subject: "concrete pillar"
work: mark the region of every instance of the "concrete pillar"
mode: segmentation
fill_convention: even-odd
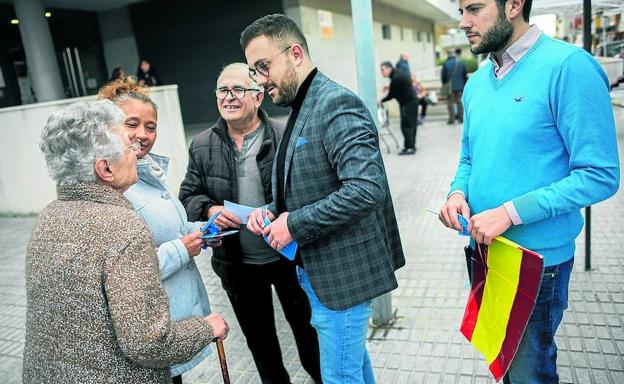
[[[372,4],[371,0],[351,0],[351,4],[354,35],[356,63],[358,89],[358,93],[371,113],[374,119],[376,119],[376,106],[377,100],[374,55],[373,30]],[[373,309],[372,322],[375,326],[385,326],[390,325],[393,319],[391,299],[391,294],[387,293],[375,299],[372,304]]]
[[[100,27],[100,31],[108,75],[110,75],[115,67],[123,67],[128,75],[134,75],[138,66],[139,60],[138,50],[128,7],[125,6],[120,8],[98,12],[98,19]]]
[[[13,3],[19,23],[19,27],[25,52],[26,60],[34,91],[38,102],[61,99],[65,98],[64,90],[50,31],[47,21],[44,15],[45,10],[42,0],[20,0]]]
[[[358,90],[358,94],[362,99],[374,118],[376,118],[376,106],[377,100],[374,55],[373,32],[372,4],[371,0],[351,0],[352,17],[353,23]]]

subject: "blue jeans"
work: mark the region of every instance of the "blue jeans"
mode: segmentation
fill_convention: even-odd
[[[368,325],[368,320],[372,312],[370,301],[342,310],[335,311],[324,306],[314,292],[307,274],[304,269],[297,267],[299,283],[309,299],[312,312],[311,325],[316,329],[319,343],[321,366],[321,375],[324,384],[374,384],[375,380],[370,359],[366,347],[366,336]]]
[[[542,384],[559,383],[556,367],[557,348],[554,338],[557,329],[563,317],[563,313],[568,306],[568,289],[571,271],[573,266],[573,258],[556,266],[545,267],[539,293],[534,310],[530,318],[517,352],[508,372],[504,378],[504,384]]]

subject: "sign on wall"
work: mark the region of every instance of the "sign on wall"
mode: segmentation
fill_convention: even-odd
[[[322,39],[330,40],[334,39],[334,34],[333,19],[331,11],[322,10],[318,10],[318,17],[320,30],[320,34]]]

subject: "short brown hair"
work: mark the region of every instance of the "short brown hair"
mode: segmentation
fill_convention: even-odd
[[[295,43],[301,45],[309,57],[309,52],[306,39],[302,32],[294,21],[282,14],[268,15],[256,20],[241,33],[240,43],[243,50],[247,47],[250,41],[257,37],[264,35],[270,40],[277,43],[280,49],[285,49]]]
[[[530,14],[532,6],[532,0],[525,0],[525,1],[522,12],[523,18],[524,21],[528,23],[530,18]],[[504,10],[504,7],[507,1],[508,0],[496,0],[496,1],[499,11]],[[451,0],[451,2],[455,2],[455,0]]]

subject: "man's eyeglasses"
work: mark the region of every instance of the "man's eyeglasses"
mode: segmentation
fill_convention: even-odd
[[[259,74],[265,77],[269,77],[269,65],[271,61],[276,57],[288,51],[293,46],[289,46],[273,56],[271,58],[263,60],[257,63],[254,67],[249,69],[249,75],[252,79],[256,80]]]
[[[219,88],[215,89],[215,94],[218,100],[222,100],[226,99],[229,93],[234,99],[240,100],[244,98],[247,92],[259,92],[260,90],[256,88],[249,88],[235,87],[231,89],[223,87],[224,88]]]

